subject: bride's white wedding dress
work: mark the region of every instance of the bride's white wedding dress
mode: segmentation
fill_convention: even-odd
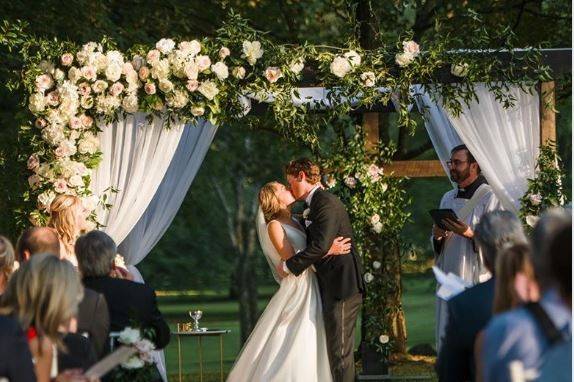
[[[269,303],[244,346],[235,364],[228,377],[227,382],[274,382],[327,382],[332,381],[327,352],[321,305],[321,299],[316,276],[312,269],[308,269],[298,277],[290,275],[280,281],[280,287]],[[306,247],[306,233],[292,226],[283,224],[287,238],[296,252]],[[263,242],[260,231],[260,238],[263,249],[272,266],[278,264],[281,260],[277,252]]]

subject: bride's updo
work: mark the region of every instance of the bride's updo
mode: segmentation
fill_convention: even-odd
[[[259,192],[259,204],[263,212],[264,218],[267,223],[276,218],[278,213],[281,209],[281,204],[279,199],[276,194],[277,182],[269,182],[263,186]]]

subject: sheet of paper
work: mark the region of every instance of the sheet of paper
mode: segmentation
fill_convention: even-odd
[[[438,283],[440,286],[438,290],[436,295],[440,298],[446,301],[457,295],[466,289],[471,284],[466,283],[459,277],[451,273],[446,274],[436,266],[433,266],[432,268]]]
[[[114,368],[120,364],[128,360],[131,356],[138,351],[133,347],[121,346],[116,350],[112,353],[108,355],[101,360],[90,368],[85,372],[85,376],[92,378],[100,378],[106,374]]]

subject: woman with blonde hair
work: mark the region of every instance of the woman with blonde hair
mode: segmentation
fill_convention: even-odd
[[[10,241],[4,236],[0,236],[0,297],[4,292],[9,281],[10,276],[15,269],[15,253],[12,245]]]
[[[77,260],[74,251],[75,242],[82,232],[87,229],[87,211],[84,207],[80,198],[73,195],[62,195],[57,196],[52,202],[50,206],[50,218],[48,225],[56,230],[60,243],[60,257],[69,261],[77,268]]]
[[[42,254],[34,256],[19,269],[11,278],[5,293],[0,302],[0,315],[8,315],[16,319],[27,334],[29,347],[34,361],[37,380],[41,382],[48,381],[58,376],[57,363],[57,355],[58,349],[65,350],[61,339],[71,322],[77,314],[78,305],[83,295],[83,290],[78,273],[70,263],[50,254]]]
[[[270,182],[263,186],[259,193],[259,210],[257,218],[257,230],[261,246],[276,280],[280,284],[280,288],[272,298],[257,323],[228,377],[227,382],[244,381],[293,381],[330,382],[332,378],[327,351],[326,338],[323,318],[321,297],[315,272],[309,268],[298,276],[292,275],[281,278],[275,268],[281,261],[289,258],[307,247],[305,228],[291,214],[290,205],[296,201],[291,192],[280,182]],[[350,252],[350,240],[339,237],[334,239],[326,256],[346,254]]]

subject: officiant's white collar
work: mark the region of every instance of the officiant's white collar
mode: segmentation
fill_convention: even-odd
[[[311,190],[305,199],[307,206],[310,206],[312,199],[313,196],[316,191],[316,190],[320,188],[320,185],[317,185]]]

